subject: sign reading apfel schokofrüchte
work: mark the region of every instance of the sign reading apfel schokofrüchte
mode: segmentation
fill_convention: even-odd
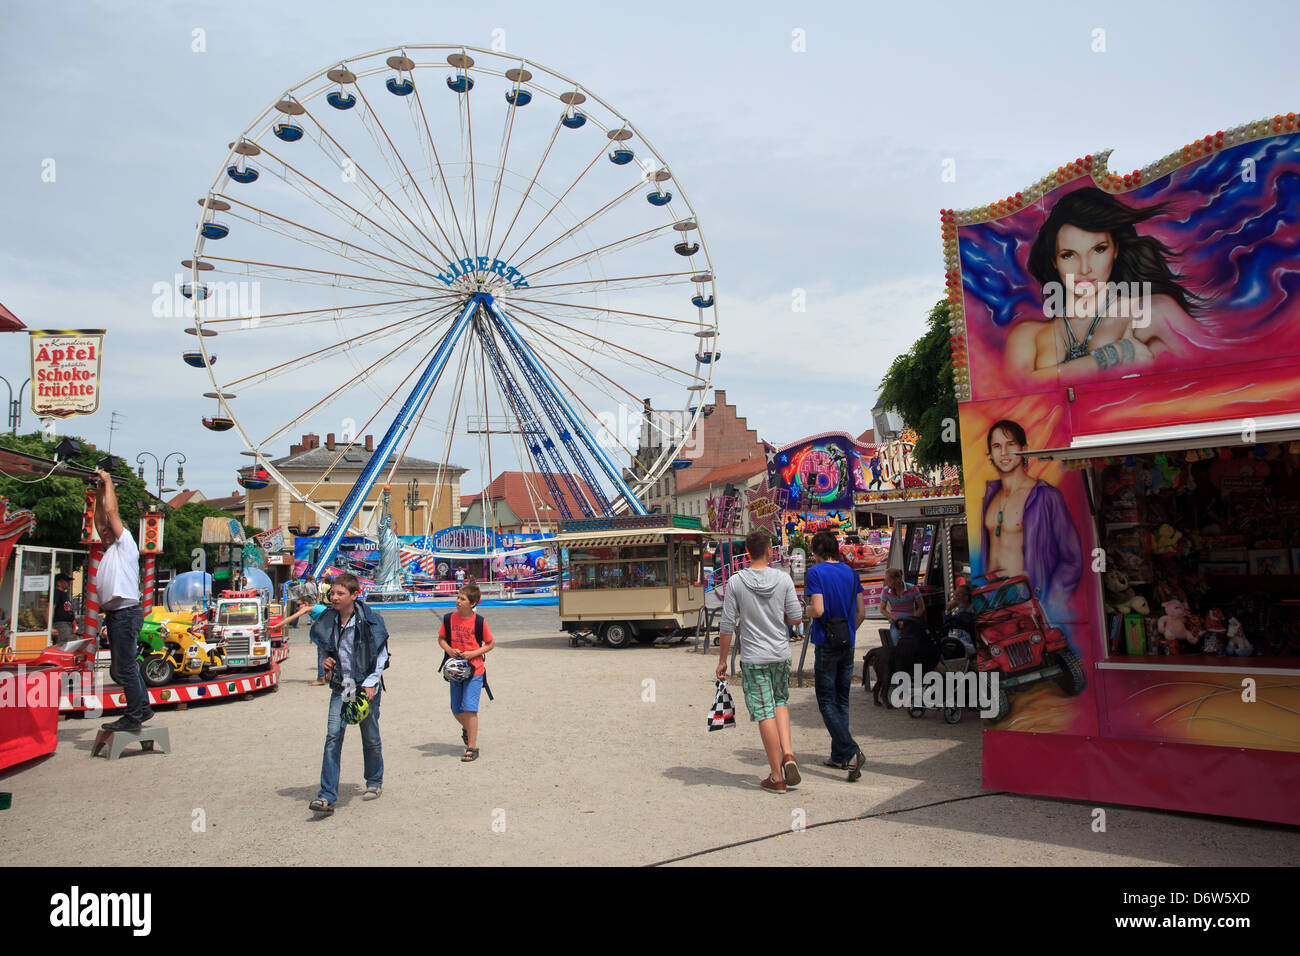
[[[71,416],[92,414],[98,410],[100,386],[100,362],[105,329],[93,330],[29,330],[31,349],[32,410],[38,418],[66,418]]]

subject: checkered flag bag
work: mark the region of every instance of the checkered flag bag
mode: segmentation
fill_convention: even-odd
[[[708,719],[707,728],[709,732],[735,726],[735,712],[734,705],[725,680],[719,679],[716,683],[716,691],[714,701]]]

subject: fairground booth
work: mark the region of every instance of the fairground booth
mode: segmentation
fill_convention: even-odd
[[[1300,383],[1300,132],[1291,114],[1208,136],[1123,177],[1107,170],[1107,154],[1077,159],[1020,193],[972,211],[942,213],[973,567],[976,584],[1041,612],[1083,663],[1083,679],[1022,682],[1011,696],[1011,713],[985,726],[982,783],[992,789],[1300,824]]]

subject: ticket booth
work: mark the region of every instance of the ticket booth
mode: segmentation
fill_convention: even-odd
[[[55,596],[55,576],[61,573],[71,576],[70,594],[75,612],[80,619],[83,600],[87,551],[20,545],[15,548],[0,584],[0,630],[4,647],[11,648],[16,657],[37,656],[52,643]]]

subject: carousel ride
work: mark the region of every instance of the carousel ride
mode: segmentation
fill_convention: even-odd
[[[203,198],[182,294],[193,304],[186,363],[207,372],[212,413],[202,423],[213,432],[233,431],[254,463],[238,479],[249,490],[276,483],[291,503],[288,527],[295,536],[319,539],[301,576],[315,582],[336,566],[344,537],[379,538],[389,506],[365,508],[376,482],[386,487],[407,457],[439,464],[427,516],[423,547],[401,544],[398,564],[405,590],[436,572],[439,555],[428,546],[439,515],[459,524],[459,502],[449,500],[456,460],[477,463],[484,482],[504,469],[523,472],[536,514],[562,519],[646,513],[639,496],[668,469],[689,463],[680,452],[696,422],[719,355],[713,270],[698,219],[671,167],[634,124],[586,86],[531,61],[501,52],[454,45],[417,45],[372,52],[330,64],[280,95],[234,140]],[[277,468],[273,448],[300,428],[342,433],[344,440],[314,484],[293,483]],[[372,450],[358,447],[357,436],[385,429]],[[349,471],[350,488],[340,499],[338,466]]]

